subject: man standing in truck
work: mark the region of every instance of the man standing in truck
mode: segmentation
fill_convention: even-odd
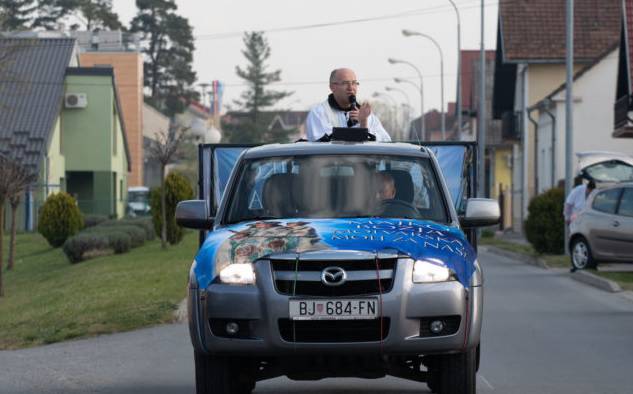
[[[306,133],[308,141],[315,141],[332,132],[332,127],[355,127],[366,128],[372,134],[376,136],[376,141],[388,143],[391,139],[378,118],[373,114],[369,103],[359,104],[356,100],[359,83],[353,70],[346,68],[340,68],[331,71],[329,82],[331,93],[325,101],[312,108],[306,119]]]

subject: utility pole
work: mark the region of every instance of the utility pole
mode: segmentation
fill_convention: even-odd
[[[567,70],[566,81],[566,122],[565,145],[565,195],[568,196],[572,188],[573,168],[573,77],[574,47],[574,0],[567,0],[566,13],[566,66]],[[565,246],[568,238],[568,229],[565,225]],[[568,252],[566,246],[564,251]]]
[[[462,89],[462,80],[461,47],[461,20],[459,10],[457,6],[453,0],[448,0],[452,6],[456,14],[457,20],[457,49],[458,53],[457,62],[457,93],[456,102],[457,122],[458,126],[457,130],[458,134],[457,138],[460,140],[462,139],[461,131],[462,123],[462,99],[461,95]]]
[[[486,67],[484,23],[485,20],[484,15],[485,9],[484,0],[481,0],[481,24],[480,61],[480,90],[478,118],[478,158],[479,162],[478,187],[478,197],[485,197],[486,184],[485,167],[486,137]]]

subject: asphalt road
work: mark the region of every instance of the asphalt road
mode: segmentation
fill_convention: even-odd
[[[478,382],[478,393],[530,394],[603,393],[633,393],[633,302],[619,295],[603,292],[572,280],[565,273],[554,273],[482,252],[480,257],[486,276],[485,312],[482,345],[482,359]],[[162,394],[194,392],[192,352],[186,327],[182,325],[166,325],[137,331],[22,350],[0,352],[0,394],[44,393]],[[393,378],[374,380],[352,379],[328,379],[317,382],[296,382],[283,378],[258,383],[255,392],[272,394],[311,393],[334,394],[369,393],[393,394],[400,393],[427,393],[426,385]]]

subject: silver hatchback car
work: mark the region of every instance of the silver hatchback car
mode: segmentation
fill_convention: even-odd
[[[595,268],[598,262],[602,261],[623,262],[633,262],[633,183],[621,183],[616,185],[594,191],[587,199],[584,209],[570,225],[570,240],[569,244],[572,266],[576,269]]]

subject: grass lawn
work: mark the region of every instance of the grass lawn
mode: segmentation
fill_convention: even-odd
[[[628,290],[633,291],[633,273],[629,272],[592,272],[593,273],[600,276],[617,282],[623,290]]]
[[[57,342],[70,339],[128,330],[169,322],[178,303],[185,297],[189,267],[197,249],[198,232],[188,232],[180,245],[171,246],[165,251],[161,250],[160,241],[152,241],[139,248],[133,249],[128,254],[100,256],[74,265],[70,264],[60,248],[53,250],[39,234],[19,234],[17,240],[15,268],[11,271],[3,270],[4,297],[0,298],[0,349],[13,349]],[[7,250],[8,237],[5,237],[5,254]]]
[[[550,268],[571,268],[570,257],[565,255],[555,255],[539,254],[533,249],[531,245],[524,245],[489,237],[483,237],[479,240],[481,245],[491,245],[506,250],[531,256],[540,258],[546,262]],[[623,290],[633,290],[633,273],[629,272],[601,272],[594,270],[590,270],[590,272],[600,276],[617,282]]]

